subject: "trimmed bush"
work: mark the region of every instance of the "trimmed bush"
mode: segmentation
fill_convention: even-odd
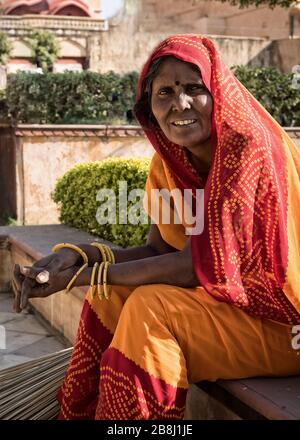
[[[99,74],[91,71],[75,72],[68,71],[63,73],[51,73],[41,74],[25,72],[9,75],[6,95],[9,114],[12,120],[19,123],[64,124],[118,124],[131,123],[133,119],[130,112],[134,106],[137,80],[137,73],[133,72],[122,76],[112,72],[105,74]]]
[[[72,226],[98,236],[104,239],[124,247],[128,247],[141,245],[145,243],[150,224],[120,224],[120,218],[126,217],[127,211],[119,203],[119,182],[126,181],[128,195],[132,189],[140,189],[144,190],[150,163],[150,159],[107,159],[100,162],[95,162],[77,165],[69,171],[57,181],[52,197],[55,203],[59,204],[60,212],[60,221],[65,224]],[[107,217],[110,208],[114,211],[113,200],[108,204],[107,198],[99,199],[99,190],[110,188],[116,195],[116,224],[99,224],[99,210],[108,207],[104,214]],[[128,210],[133,209],[138,199],[128,202]],[[143,209],[139,213],[145,220],[149,220]]]
[[[293,74],[281,74],[276,68],[270,67],[254,67],[238,66],[233,68],[235,74],[241,82],[256,98],[277,121],[284,127],[291,126],[300,126],[300,91],[293,87]]]

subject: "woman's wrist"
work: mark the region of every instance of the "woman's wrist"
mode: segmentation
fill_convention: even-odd
[[[74,265],[76,266],[81,264],[82,260],[82,258],[80,254],[79,254],[74,250],[67,248],[60,248],[56,253],[61,255],[65,257],[66,258],[70,258],[74,261]]]
[[[73,286],[76,287],[82,286],[86,286],[90,285],[90,283],[92,272],[92,267],[88,266],[90,267],[85,268],[78,276],[74,282]],[[79,267],[78,267],[77,270],[81,268]],[[75,271],[74,275],[76,273]]]

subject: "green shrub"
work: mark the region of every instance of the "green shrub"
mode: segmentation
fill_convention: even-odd
[[[55,202],[59,205],[61,222],[85,231],[124,247],[136,246],[144,244],[146,239],[149,228],[149,224],[120,224],[120,219],[119,214],[124,215],[124,211],[119,205],[119,181],[127,181],[128,193],[134,188],[144,189],[150,163],[150,159],[107,159],[100,162],[95,162],[77,165],[66,173],[64,176],[57,181],[52,197]],[[113,190],[116,195],[117,218],[117,224],[100,225],[96,217],[100,207],[106,203],[106,199],[97,202],[97,198],[98,190],[109,188]],[[135,201],[128,202],[129,209],[134,205]],[[143,210],[144,219],[148,218]],[[109,205],[113,210],[113,203]]]
[[[52,73],[40,74],[25,72],[9,75],[7,89],[7,104],[9,113],[12,120],[21,123],[76,124],[116,124],[133,122],[128,114],[133,107],[135,100],[135,92],[137,80],[137,73],[133,72],[121,76],[113,72],[102,74],[89,71],[77,72]]]
[[[300,126],[300,91],[292,87],[293,74],[281,74],[276,68],[270,67],[254,67],[238,66],[233,68],[235,74],[241,82],[256,98],[277,121],[283,126]]]

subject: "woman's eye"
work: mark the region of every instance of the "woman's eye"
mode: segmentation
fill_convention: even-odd
[[[188,91],[193,92],[203,91],[205,89],[203,85],[199,84],[195,84],[193,85],[189,85],[188,87]]]
[[[170,93],[170,89],[164,88],[165,89],[161,89],[158,91],[158,95],[161,96],[165,96]]]

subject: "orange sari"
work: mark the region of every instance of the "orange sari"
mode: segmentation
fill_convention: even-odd
[[[139,99],[143,81],[152,60],[163,55],[172,55],[199,66],[205,83],[214,99],[213,132],[214,157],[210,173],[206,182],[201,180],[188,161],[183,148],[169,143],[162,133],[139,113],[140,121],[157,152],[153,159],[147,183],[147,193],[154,189],[190,189],[205,188],[205,222],[203,234],[192,236],[193,263],[201,287],[191,289],[159,284],[129,288],[114,285],[110,302],[101,301],[88,291],[82,313],[77,339],[69,368],[58,398],[61,404],[60,419],[181,419],[184,415],[186,394],[190,383],[202,380],[233,379],[255,376],[295,375],[300,373],[300,350],[292,349],[292,324],[299,323],[300,299],[299,279],[300,217],[299,153],[287,135],[234,77],[225,66],[213,45],[207,38],[190,35],[181,35],[168,38],[153,52],[141,75]],[[163,240],[178,249],[182,249],[187,241],[183,224],[158,224]],[[146,209],[151,213],[151,197]]]

